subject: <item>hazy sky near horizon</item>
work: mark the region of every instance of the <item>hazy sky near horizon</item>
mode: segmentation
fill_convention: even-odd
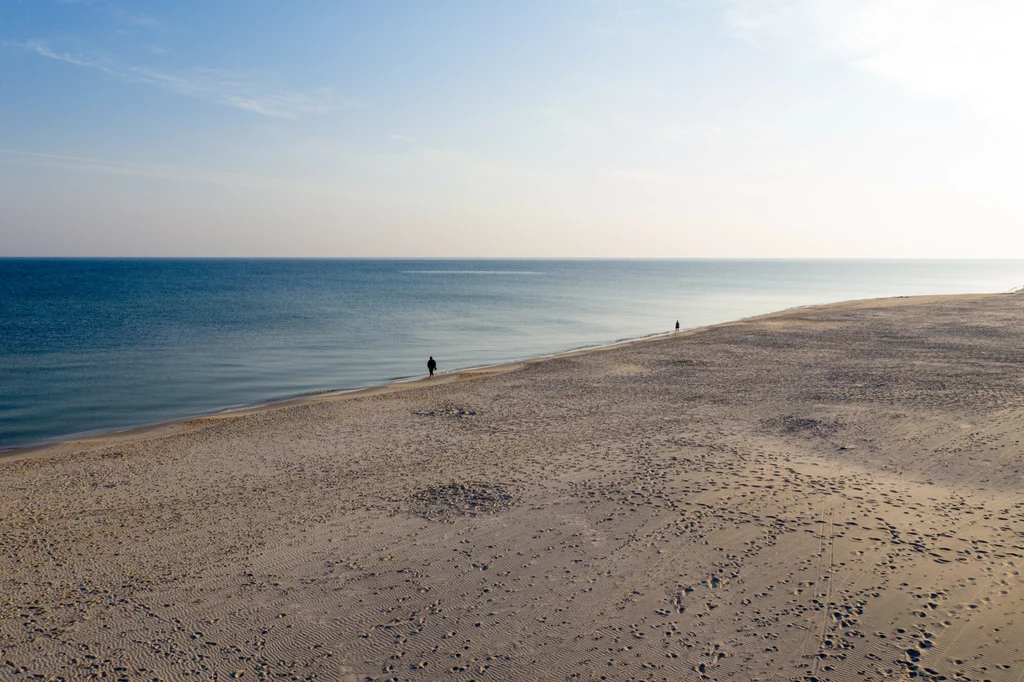
[[[1018,0],[575,0],[337,2],[332,0],[230,2],[94,0],[0,0],[0,256],[833,257],[1024,257],[1024,93],[1018,83],[1024,56],[1024,4]]]

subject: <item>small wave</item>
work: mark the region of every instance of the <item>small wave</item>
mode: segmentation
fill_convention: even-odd
[[[455,274],[462,275],[538,275],[542,273],[535,271],[492,270],[404,270],[402,274],[420,274],[443,275]]]

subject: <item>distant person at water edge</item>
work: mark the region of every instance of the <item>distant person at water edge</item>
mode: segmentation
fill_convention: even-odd
[[[680,329],[680,322],[677,320],[675,324],[675,330],[677,333]]]
[[[433,378],[435,370],[437,366],[436,362],[431,355],[427,363],[427,367],[429,372],[429,378]]]

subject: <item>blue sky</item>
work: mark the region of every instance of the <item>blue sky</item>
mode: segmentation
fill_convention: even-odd
[[[130,2],[115,0],[3,0],[0,4],[0,255],[723,257],[1024,257],[1024,200],[1018,186],[1024,151],[1024,104],[1017,79],[1024,52],[1014,30],[1024,24],[1022,3],[933,0],[568,0],[564,2]]]

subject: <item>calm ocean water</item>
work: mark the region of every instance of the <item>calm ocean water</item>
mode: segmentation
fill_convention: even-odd
[[[84,260],[0,259],[0,449],[42,442],[77,434],[110,431],[312,392],[353,388],[423,374],[428,354],[437,358],[441,371],[517,359],[670,330],[678,318],[684,329],[800,305],[888,295],[1006,291],[1024,284],[1024,261],[623,261],[481,260]]]

